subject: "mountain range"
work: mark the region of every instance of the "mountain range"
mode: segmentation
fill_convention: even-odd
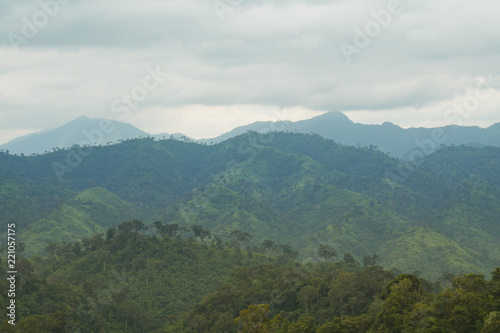
[[[257,246],[266,240],[291,246],[303,262],[318,261],[318,247],[323,244],[331,245],[340,256],[348,254],[360,260],[365,255],[377,255],[382,266],[407,272],[420,271],[425,277],[437,278],[445,271],[454,273],[475,272],[487,274],[499,265],[500,249],[498,242],[500,235],[500,147],[451,146],[442,148],[426,156],[417,164],[410,164],[386,154],[374,147],[356,147],[340,144],[315,134],[272,132],[266,134],[247,132],[211,146],[172,138],[159,140],[151,138],[129,139],[115,145],[88,148],[76,147],[33,156],[22,156],[0,153],[0,220],[16,222],[19,241],[24,243],[27,255],[44,255],[46,246],[53,241],[71,242],[101,234],[124,220],[140,219],[150,226],[157,220],[187,228],[199,226],[224,240],[230,240],[234,232],[248,233],[247,247]]]
[[[314,133],[342,144],[356,146],[375,146],[382,151],[397,157],[412,159],[414,155],[427,154],[434,151],[443,145],[485,145],[500,146],[500,122],[487,128],[458,126],[452,125],[439,128],[411,128],[405,129],[386,121],[381,125],[366,125],[353,122],[341,112],[328,112],[315,118],[294,122],[289,121],[267,122],[257,122],[244,126],[238,127],[229,132],[214,138],[196,140],[179,133],[173,134],[149,134],[123,122],[101,119],[93,119],[86,117],[80,117],[58,128],[39,132],[18,138],[0,146],[5,151],[9,150],[10,154],[21,154],[28,155],[49,152],[56,148],[60,149],[71,147],[76,144],[81,146],[90,145],[105,145],[114,144],[127,139],[150,137],[158,139],[173,137],[186,139],[195,142],[209,144],[218,143],[249,131],[264,133],[271,131],[280,131],[300,133]]]

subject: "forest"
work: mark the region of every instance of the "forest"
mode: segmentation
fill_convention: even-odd
[[[17,254],[16,305],[17,323],[15,327],[4,320],[1,332],[440,332],[499,332],[500,230],[500,147],[446,146],[413,163],[387,155],[374,146],[362,147],[345,146],[313,134],[250,132],[214,145],[197,144],[187,140],[142,138],[102,147],[74,147],[40,155],[20,156],[0,151],[0,220],[16,224]],[[8,291],[9,281],[2,270],[1,288]],[[9,298],[4,291],[0,296],[1,306],[8,307]],[[6,230],[2,230],[2,246],[5,250]]]
[[[360,263],[348,252],[336,261],[336,250],[328,245],[320,245],[317,250],[320,261],[305,264],[294,261],[298,254],[289,246],[266,240],[252,250],[244,249],[250,234],[235,229],[230,239],[222,240],[197,224],[187,228],[156,221],[151,231],[141,220],[124,221],[101,234],[73,243],[51,243],[46,247],[47,257],[18,258],[18,293],[16,297],[19,320],[15,326],[8,324],[6,318],[0,328],[2,332],[307,332],[498,332],[500,328],[500,268],[495,268],[489,280],[480,274],[444,274],[434,282],[420,277],[420,272],[406,274],[377,266],[377,255],[366,255]],[[3,307],[7,306],[8,299],[2,293],[0,301]],[[8,281],[1,277],[2,290],[6,290]]]

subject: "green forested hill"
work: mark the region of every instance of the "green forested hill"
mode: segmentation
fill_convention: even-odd
[[[243,251],[238,244],[229,241],[225,246],[218,238],[193,228],[183,240],[179,233],[173,237],[164,233],[169,225],[154,223],[155,235],[143,234],[148,229],[140,220],[124,221],[103,233],[74,243],[51,243],[47,248],[48,257],[17,258],[16,325],[8,324],[9,317],[0,323],[0,331],[8,333],[105,332],[202,333],[237,332],[298,333],[437,332],[464,332],[495,333],[500,329],[500,268],[495,268],[490,280],[479,274],[447,275],[432,283],[413,274],[397,274],[363,259],[363,265],[348,255],[336,262],[326,261],[304,264],[293,262],[285,251],[277,257],[263,254],[269,247],[256,247],[257,252]],[[1,291],[10,287],[3,270],[0,274]],[[0,305],[6,309],[10,300],[3,292],[0,296]],[[5,259],[0,257],[0,264],[6,266]]]
[[[204,295],[213,292],[229,279],[231,271],[238,267],[261,264],[270,260],[263,255],[243,253],[238,249],[224,247],[218,242],[191,237],[186,239],[152,236],[140,233],[146,228],[140,220],[121,222],[117,227],[108,229],[105,236],[101,234],[73,243],[51,243],[47,248],[48,256],[44,258],[36,257],[21,259],[20,250],[17,257],[16,322],[15,327],[0,321],[0,331],[29,333],[58,332],[163,332],[167,322],[178,319],[187,307],[201,301]],[[1,291],[10,289],[3,269],[0,284]],[[0,297],[0,303],[5,309],[9,300],[5,292]],[[2,266],[7,266],[5,258],[0,258]]]
[[[26,241],[29,255],[40,251],[49,240],[72,241],[103,230],[125,219],[138,218],[150,224],[157,220],[186,227],[198,225],[224,240],[234,239],[236,230],[252,236],[243,242],[245,246],[256,247],[266,240],[293,246],[302,261],[318,261],[317,249],[322,243],[336,248],[338,258],[347,253],[360,260],[366,255],[377,255],[380,263],[389,268],[397,268],[406,272],[419,271],[426,277],[436,278],[446,271],[457,273],[473,271],[487,274],[499,265],[500,207],[500,148],[444,147],[421,161],[410,164],[381,153],[374,147],[353,147],[340,145],[316,135],[281,133],[260,134],[251,132],[211,146],[173,140],[155,141],[151,139],[129,140],[114,146],[60,150],[46,155],[22,157],[0,153],[0,213],[3,220],[19,222],[20,241]]]
[[[96,234],[103,233],[109,228],[119,223],[136,214],[133,205],[127,203],[103,188],[90,188],[79,193],[73,198],[67,201],[59,208],[55,210],[49,215],[30,224],[20,232],[19,237],[23,243],[27,252],[31,254],[43,254],[45,248],[49,242],[72,242],[77,241],[85,237],[89,238]]]

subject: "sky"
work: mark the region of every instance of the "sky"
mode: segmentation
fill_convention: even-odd
[[[80,116],[114,119],[129,123],[151,134],[180,132],[197,139],[217,136],[235,127],[259,120],[302,120],[330,111],[342,111],[354,122],[379,125],[387,120],[403,127],[434,127],[454,124],[485,127],[500,121],[500,76],[498,64],[500,57],[500,1],[496,0],[315,0],[140,0],[0,0],[0,144],[25,134],[62,125]]]

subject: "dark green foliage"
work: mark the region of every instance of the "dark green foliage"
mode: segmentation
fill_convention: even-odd
[[[102,329],[112,332],[144,332],[163,331],[168,322],[177,319],[187,307],[201,301],[203,296],[216,290],[230,275],[230,271],[239,266],[254,265],[269,259],[255,253],[251,259],[245,254],[237,254],[233,250],[199,243],[192,240],[175,239],[168,237],[160,238],[143,234],[144,226],[138,219],[121,223],[115,228],[109,229],[104,240],[102,233],[76,243],[50,243],[47,247],[48,258],[35,257],[30,260],[25,259],[19,260],[17,266],[19,273],[17,279],[20,283],[16,297],[17,307],[17,323],[15,332],[75,332],[77,327],[83,332],[98,332]],[[2,294],[0,301],[3,308],[9,300]],[[3,273],[0,285],[3,291],[7,281]],[[0,329],[3,333],[8,324],[4,324]],[[6,265],[2,257],[1,265]]]
[[[337,255],[337,251],[331,246],[326,244],[321,244],[318,249],[318,256],[325,259],[325,261],[333,258]]]
[[[371,303],[376,299],[377,293],[381,293],[384,286],[393,276],[389,273],[384,271],[379,267],[374,267],[367,269],[360,273],[349,273],[339,268],[337,264],[327,263],[326,273],[324,264],[313,265],[313,270],[307,269],[296,264],[281,267],[266,265],[236,270],[231,281],[192,309],[183,320],[183,326],[186,332],[190,332],[189,323],[195,318],[202,316],[208,319],[204,324],[201,331],[213,331],[213,327],[223,317],[228,314],[237,317],[238,312],[252,304],[268,304],[271,310],[269,319],[277,315],[292,323],[290,333],[302,329],[310,329],[315,332],[315,327],[323,325],[336,316],[345,314],[356,316],[367,312]]]
[[[241,269],[235,272],[232,279],[224,286],[187,312],[184,318],[169,328],[167,332],[236,332],[238,328],[243,332],[309,332],[313,333],[404,332],[493,332],[499,327],[500,317],[491,294],[496,285],[495,278],[488,282],[480,275],[473,274],[454,277],[452,287],[438,292],[429,290],[429,282],[410,274],[403,274],[396,277],[376,266],[368,268],[360,273],[351,273],[338,268],[338,264],[329,264],[330,273],[321,272],[320,266],[307,270],[299,266],[276,267],[267,265]],[[235,324],[228,320],[232,315],[235,319]]]
[[[224,247],[214,241],[209,244],[200,237],[183,239],[145,235],[143,223],[137,220],[123,222],[108,231],[106,239],[100,234],[75,243],[50,243],[47,248],[48,258],[18,258],[17,319],[15,328],[4,321],[0,326],[1,332],[72,332],[76,331],[145,332],[232,332],[273,332],[277,333],[386,332],[497,332],[500,309],[499,295],[500,267],[492,273],[492,279],[488,281],[480,273],[451,277],[450,287],[436,292],[430,282],[411,274],[393,275],[379,266],[371,266],[361,270],[360,264],[340,262],[322,262],[304,265],[291,261],[283,261],[283,255],[274,258]],[[0,276],[0,287],[6,291],[8,282],[4,276]],[[5,308],[9,300],[2,294],[0,304]],[[0,264],[5,265],[5,259],[0,257]]]
[[[170,221],[165,227],[153,226],[159,236],[179,237],[190,235],[205,242],[232,240],[232,247],[256,249],[267,240],[282,244],[281,248],[268,242],[260,249],[267,254],[278,254],[308,262],[321,261],[318,251],[319,244],[332,244],[338,253],[351,253],[345,264],[360,262],[367,266],[378,264],[408,272],[421,271],[424,277],[436,278],[446,271],[456,274],[471,271],[487,274],[500,263],[500,228],[497,222],[500,211],[500,148],[445,147],[417,164],[409,165],[382,153],[373,147],[353,147],[341,145],[316,135],[281,133],[260,134],[251,132],[211,146],[171,140],[137,139],[106,147],[84,148],[90,152],[63,174],[61,183],[53,167],[54,162],[66,165],[68,154],[79,151],[79,147],[38,156],[21,157],[0,153],[0,219],[18,223],[18,233],[25,241],[27,255],[41,254],[50,241],[75,241],[107,230],[125,219],[138,218],[150,227],[155,220]],[[377,261],[367,257],[363,260],[364,255],[378,254]],[[286,245],[293,246],[292,252]]]

